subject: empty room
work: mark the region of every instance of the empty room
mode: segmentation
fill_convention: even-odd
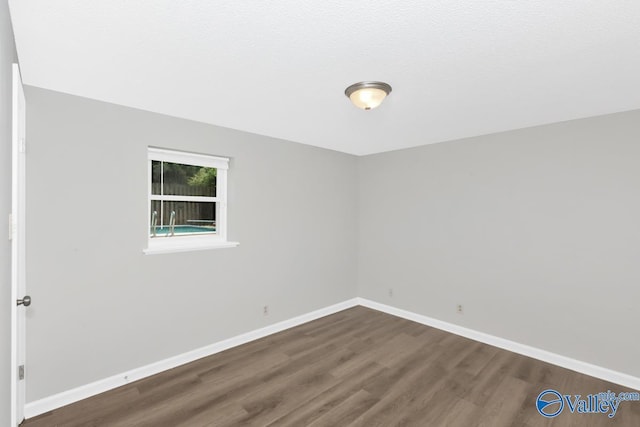
[[[0,246],[0,425],[12,427],[95,426],[455,426],[640,426],[640,1],[564,1],[272,1],[10,0],[0,3],[0,210],[4,226]]]

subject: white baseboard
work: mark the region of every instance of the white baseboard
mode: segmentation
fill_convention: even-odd
[[[193,361],[308,322],[355,306],[359,305],[413,321],[523,355],[634,389],[640,390],[640,378],[629,375],[529,346],[464,327],[366,299],[362,298],[355,298],[231,338],[163,360],[35,401],[25,404],[24,413],[27,419],[95,395]]]
[[[352,307],[358,305],[357,297],[343,302],[320,309],[243,334],[200,348],[113,376],[41,399],[25,404],[24,415],[28,419],[44,413],[95,395],[107,391],[161,372],[196,360],[267,336]]]
[[[588,363],[547,351],[457,325],[373,301],[362,298],[356,298],[359,305],[429,326],[513,352],[546,362],[584,374],[637,390],[640,390],[640,378]]]

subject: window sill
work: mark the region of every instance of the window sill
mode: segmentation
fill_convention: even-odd
[[[198,243],[188,242],[176,244],[176,243],[167,244],[162,242],[164,244],[154,244],[142,251],[147,255],[160,254],[184,252],[228,248],[239,246],[239,242],[219,241],[214,242],[206,242]]]

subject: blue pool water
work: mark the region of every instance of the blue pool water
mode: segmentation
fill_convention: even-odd
[[[175,225],[174,230],[175,234],[192,233],[211,233],[216,231],[215,227],[207,227],[184,225]],[[169,234],[169,227],[156,227],[156,235],[164,235]],[[153,230],[151,228],[150,233],[153,234]]]

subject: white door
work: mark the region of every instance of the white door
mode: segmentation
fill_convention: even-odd
[[[27,307],[30,303],[30,298],[26,297],[25,264],[25,149],[25,98],[18,65],[13,63],[13,109],[12,132],[12,209],[10,226],[12,270],[11,333],[11,370],[11,426],[16,426],[24,419],[25,389],[24,371],[25,357],[25,324]]]

